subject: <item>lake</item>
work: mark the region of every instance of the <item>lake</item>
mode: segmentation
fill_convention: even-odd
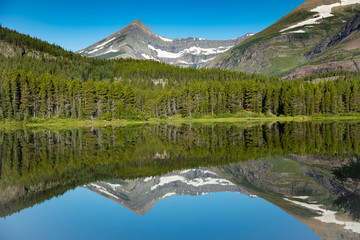
[[[244,123],[232,124],[134,125],[119,127],[60,129],[26,129],[0,130],[0,239],[10,240],[27,239],[250,239],[360,239],[360,193],[359,189],[360,173],[360,154],[360,122],[329,122]]]

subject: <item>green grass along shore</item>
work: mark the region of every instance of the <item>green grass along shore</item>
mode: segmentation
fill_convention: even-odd
[[[232,116],[218,116],[184,117],[177,116],[169,118],[151,118],[147,120],[121,120],[115,119],[110,121],[97,119],[93,120],[86,119],[82,120],[73,119],[53,118],[49,119],[33,118],[28,121],[20,121],[10,120],[0,121],[0,129],[7,129],[28,127],[33,128],[38,128],[42,127],[47,128],[56,128],[79,127],[93,127],[120,126],[140,124],[184,124],[199,123],[203,124],[220,123],[243,123],[280,122],[285,122],[294,121],[298,122],[307,121],[347,121],[351,120],[360,122],[360,114],[328,115],[298,116],[279,116],[256,114],[250,114],[247,116],[240,116],[236,115]]]

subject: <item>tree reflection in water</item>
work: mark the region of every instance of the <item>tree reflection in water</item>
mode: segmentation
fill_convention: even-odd
[[[355,222],[360,220],[360,195],[359,191],[360,173],[360,157],[357,157],[356,160],[351,160],[346,164],[333,170],[334,177],[339,180],[347,183],[349,191],[343,194],[341,194],[339,198],[334,201],[333,205],[339,209],[344,211],[350,214]]]

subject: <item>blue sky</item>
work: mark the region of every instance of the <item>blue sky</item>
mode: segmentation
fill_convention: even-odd
[[[66,49],[75,51],[86,47],[117,31],[136,19],[140,19],[146,24],[157,34],[172,38],[200,37],[210,39],[228,39],[238,37],[250,32],[255,33],[267,27],[305,1],[303,0],[277,0],[273,1],[263,0],[235,0],[209,1],[196,0],[166,1],[120,0],[116,1],[68,0],[56,1],[34,0],[0,0],[0,23],[4,26],[49,42],[58,44]]]

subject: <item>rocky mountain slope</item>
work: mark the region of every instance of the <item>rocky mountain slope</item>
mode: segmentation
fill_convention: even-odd
[[[332,70],[345,70],[360,71],[360,50],[359,52],[360,44],[360,11],[347,21],[347,23],[340,30],[317,45],[313,50],[306,54],[307,59],[309,60],[305,65],[298,68],[285,75],[288,78],[296,78],[306,76],[313,73],[320,73]]]
[[[85,56],[92,57],[96,57],[109,59],[116,58],[151,59],[169,64],[190,67],[194,67],[198,68],[202,66],[207,62],[213,59],[221,53],[225,52],[232,47],[252,36],[254,34],[249,34],[235,39],[225,40],[209,40],[198,38],[176,39],[170,39],[153,33],[153,31],[139,20],[137,20],[115,33],[84,49],[77,52]]]
[[[331,70],[356,70],[360,56],[356,50],[356,43],[352,43],[348,47],[341,45],[341,42],[353,36],[353,42],[357,41],[357,37],[358,31],[355,26],[354,21],[357,13],[360,9],[360,0],[306,0],[303,4],[266,29],[239,44],[230,50],[220,55],[216,58],[205,65],[206,68],[216,68],[270,75],[284,76],[288,78],[299,77]],[[331,48],[335,49],[336,46],[340,46],[337,50],[338,55],[325,54],[325,51],[320,54],[311,54],[318,51],[320,46],[324,41],[328,41],[344,31],[351,34],[340,41],[332,42]],[[303,67],[295,72],[298,67]],[[320,59],[320,55],[325,57]]]

